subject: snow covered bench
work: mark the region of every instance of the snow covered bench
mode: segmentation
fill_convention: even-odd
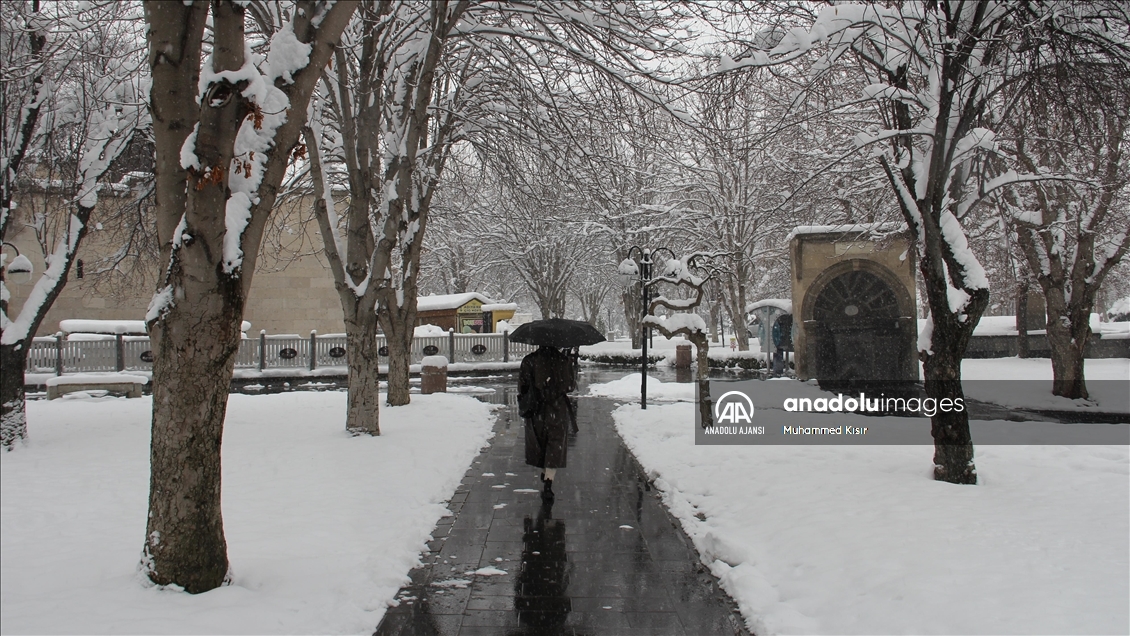
[[[122,393],[131,398],[140,398],[142,394],[142,387],[148,382],[148,378],[144,376],[118,373],[108,374],[80,374],[51,377],[46,382],[48,400],[55,399],[72,392],[97,390],[104,390],[115,393]]]

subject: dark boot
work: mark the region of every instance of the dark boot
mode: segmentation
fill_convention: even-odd
[[[552,480],[544,480],[544,486],[543,490],[542,495],[543,500],[547,502],[553,502],[554,498],[554,494],[552,490]]]

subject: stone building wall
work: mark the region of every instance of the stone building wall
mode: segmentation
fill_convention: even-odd
[[[345,332],[341,306],[328,265],[319,253],[321,238],[314,224],[297,222],[303,211],[298,205],[288,216],[281,219],[273,238],[264,242],[243,319],[252,322],[251,333],[264,329],[270,334],[285,333],[308,335],[312,329],[324,334]],[[97,263],[120,248],[121,240],[106,230],[97,229],[101,210],[96,210],[91,220],[91,227],[76,256],[84,262],[84,277],[80,280],[73,265],[67,284],[41,324],[37,335],[54,335],[62,319],[143,319],[156,286],[158,264],[154,259],[142,260],[129,276],[114,274],[93,275]],[[17,218],[11,227],[17,229],[5,238],[32,261],[35,271],[31,281],[22,285],[6,280],[10,292],[9,315],[13,320],[45,268],[41,252],[27,219]],[[104,197],[99,206],[121,205],[123,200]],[[13,254],[12,247],[5,247],[5,254]],[[295,223],[285,223],[288,218],[296,219]],[[17,211],[26,213],[32,206]]]

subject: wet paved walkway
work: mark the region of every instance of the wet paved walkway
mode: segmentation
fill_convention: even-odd
[[[399,605],[390,609],[375,633],[382,636],[428,634],[514,636],[525,635],[748,634],[733,604],[698,560],[694,548],[665,508],[616,432],[610,414],[613,404],[608,399],[578,398],[578,428],[569,438],[568,467],[559,471],[554,484],[555,502],[543,506],[537,470],[524,464],[522,423],[513,406],[501,415],[491,445],[475,460],[449,505],[453,515],[440,520],[422,565],[410,573],[411,583],[398,592]]]

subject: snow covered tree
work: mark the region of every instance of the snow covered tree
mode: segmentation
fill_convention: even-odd
[[[522,184],[523,191],[504,190],[489,224],[484,226],[486,231],[476,236],[476,242],[492,250],[494,264],[512,272],[520,279],[537,306],[542,319],[565,317],[566,306],[574,278],[593,253],[592,241],[581,232],[583,221],[577,200],[564,195],[559,187],[560,183],[545,166],[537,166],[533,170],[541,184]]]
[[[494,137],[518,137],[537,142],[536,128],[552,114],[557,89],[567,90],[578,66],[616,77],[625,85],[641,84],[657,71],[659,58],[676,51],[669,46],[677,13],[653,11],[633,4],[595,5],[577,1],[478,3],[464,1],[367,3],[324,82],[328,100],[322,132],[314,130],[312,147],[325,148],[324,157],[334,157],[339,144],[348,172],[351,199],[342,249],[327,237],[327,252],[349,250],[335,279],[358,299],[342,298],[345,305],[355,305],[357,315],[375,310],[389,347],[388,405],[408,404],[408,368],[420,280],[420,258],[431,204],[454,146],[465,142],[488,153]],[[377,433],[375,411],[364,425],[346,424],[351,429]],[[360,331],[362,319],[346,320]],[[354,345],[357,356],[368,354]],[[328,219],[322,230],[334,229]]]
[[[1126,137],[1130,129],[1130,66],[1092,66],[1064,64],[1031,81],[1033,88],[1020,96],[1017,115],[1006,120],[1005,135],[1012,138],[1016,154],[1026,171],[1033,173],[1044,171],[1074,179],[1045,180],[1000,196],[1001,208],[1017,243],[1046,300],[1048,317],[1047,334],[1051,350],[1054,394],[1072,399],[1088,397],[1084,372],[1084,352],[1092,335],[1089,321],[1099,289],[1130,247],[1130,166]]]
[[[0,152],[0,241],[9,241],[27,225],[34,228],[45,267],[16,316],[9,316],[10,294],[4,279],[7,262],[0,263],[0,439],[7,450],[27,435],[24,387],[24,372],[30,343],[45,316],[64,288],[78,248],[86,235],[109,169],[149,120],[142,101],[144,78],[140,72],[142,60],[136,7],[126,4],[109,4],[83,9],[69,2],[41,6],[38,1],[2,4],[3,39],[0,48],[6,62],[3,78],[3,143]],[[15,208],[22,201],[27,211]]]
[[[1035,72],[1066,59],[1098,58],[1110,63],[1125,63],[1127,11],[1120,3],[1107,1],[1018,3],[952,0],[880,4],[839,4],[822,8],[811,28],[789,30],[771,51],[754,50],[723,62],[724,69],[766,65],[799,59],[818,47],[823,52],[811,70],[820,77],[849,68],[864,73],[867,78],[861,101],[850,104],[854,122],[866,116],[866,103],[873,104],[873,125],[856,136],[858,150],[876,156],[896,195],[903,216],[917,245],[918,261],[930,315],[919,341],[928,397],[961,397],[961,360],[975,326],[988,303],[989,291],[984,269],[969,248],[962,222],[971,209],[988,195],[1011,184],[1043,179],[1045,175],[990,171],[989,157],[1005,159],[989,117],[1005,90]],[[955,483],[977,483],[967,412],[939,412],[932,420],[935,479]]]
[[[453,143],[464,59],[452,54],[449,40],[471,3],[464,1],[426,3],[365,1],[335,56],[335,68],[327,71],[323,86],[328,104],[321,109],[328,117],[317,125],[333,127],[331,139],[338,142],[327,154],[344,164],[349,193],[344,240],[337,238],[336,214],[321,177],[315,176],[315,189],[321,191],[317,211],[328,258],[345,314],[349,368],[348,431],[379,435],[376,331],[378,322],[384,333],[389,351],[387,402],[392,406],[409,403],[408,367],[416,313],[422,243],[431,203]],[[325,144],[311,131],[307,143],[318,155]]]
[[[264,230],[279,188],[305,124],[310,96],[356,6],[354,1],[301,0],[283,5],[227,0],[176,2],[149,0],[143,3],[152,81],[150,103],[156,148],[155,210],[161,249],[162,279],[146,316],[154,353],[150,495],[142,571],[156,584],[174,584],[193,594],[213,589],[225,582],[229,568],[221,512],[220,449],[229,388],[240,339],[240,325]]]
[[[674,285],[677,290],[691,294],[689,298],[671,298],[662,294],[652,297],[642,324],[658,331],[666,337],[684,336],[696,347],[696,378],[698,385],[698,404],[700,424],[705,427],[713,426],[713,402],[711,397],[708,374],[709,370],[709,340],[706,323],[695,311],[700,305],[705,295],[704,288],[716,270],[709,266],[709,261],[719,255],[714,253],[695,252],[676,258],[658,258],[653,255],[652,276],[643,283],[649,290],[658,291],[662,285]],[[639,264],[627,259],[620,264],[620,273],[631,274],[638,271]],[[656,312],[661,308],[675,313],[660,317]]]

